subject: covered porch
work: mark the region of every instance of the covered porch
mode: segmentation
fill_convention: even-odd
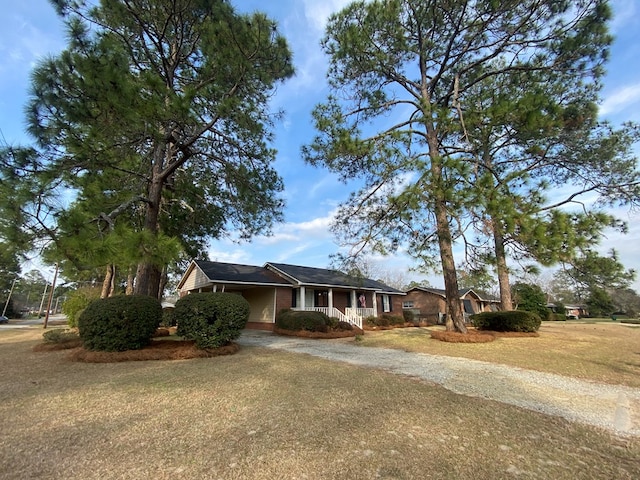
[[[323,313],[330,317],[334,317],[363,329],[363,319],[370,316],[378,316],[376,291],[361,291],[354,289],[332,288],[316,288],[301,286],[293,291],[294,304],[291,310],[304,311],[315,311]]]

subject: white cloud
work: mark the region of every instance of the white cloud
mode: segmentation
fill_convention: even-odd
[[[600,115],[609,115],[618,113],[633,106],[636,103],[640,101],[640,83],[636,84],[623,86],[607,96],[602,103],[599,110]]]
[[[638,24],[638,19],[637,0],[614,0],[612,3],[612,8],[614,16],[610,26],[612,32],[616,33],[629,25]]]
[[[336,212],[335,210],[330,212],[325,216],[315,218],[311,220],[303,222],[290,222],[279,225],[274,228],[274,232],[272,236],[261,236],[256,238],[256,243],[263,245],[273,245],[282,244],[290,242],[303,242],[311,240],[317,243],[319,241],[325,242],[331,240],[331,233],[329,229]]]
[[[345,7],[347,4],[351,3],[351,0],[305,0],[304,3],[306,17],[309,22],[317,31],[324,32],[325,27],[329,16]]]
[[[251,255],[248,249],[244,248],[235,248],[231,250],[221,250],[222,244],[217,244],[215,248],[211,248],[208,252],[209,258],[213,261],[242,264],[251,264]]]

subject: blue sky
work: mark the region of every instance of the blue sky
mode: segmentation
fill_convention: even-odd
[[[277,21],[281,32],[286,36],[293,52],[296,76],[279,87],[273,101],[274,108],[281,108],[286,112],[283,121],[277,125],[275,145],[278,153],[275,166],[285,181],[285,223],[275,226],[271,237],[257,237],[250,243],[239,244],[226,240],[211,242],[210,257],[215,260],[260,265],[268,261],[323,267],[329,266],[329,255],[339,250],[328,228],[338,204],[346,199],[353,187],[340,182],[336,176],[324,170],[308,166],[301,160],[300,147],[311,140],[314,134],[311,119],[311,109],[328,94],[325,78],[327,63],[319,44],[328,15],[347,4],[347,0],[234,0],[234,4],[239,11],[262,10]],[[3,137],[0,142],[15,145],[29,142],[25,129],[23,110],[27,99],[31,70],[40,58],[60,51],[65,45],[64,30],[48,0],[0,0],[4,26],[0,31],[0,127]],[[600,115],[617,124],[627,120],[640,121],[640,0],[617,0],[612,2],[614,13],[611,29],[616,38],[608,64]],[[630,232],[625,236],[609,231],[599,248],[603,251],[616,248],[624,265],[640,272],[640,214],[623,209],[615,213],[630,224]],[[379,271],[402,276],[413,264],[412,260],[400,252],[397,256],[372,259]],[[440,276],[406,273],[406,279],[428,278],[433,286],[442,287]],[[632,286],[640,292],[640,279]]]

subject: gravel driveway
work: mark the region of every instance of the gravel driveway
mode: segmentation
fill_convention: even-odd
[[[297,353],[301,353],[369,368],[378,368],[396,374],[409,376],[438,384],[453,392],[464,395],[489,399],[564,418],[568,420],[604,428],[620,435],[640,436],[640,389],[623,386],[603,384],[552,374],[467,359],[360,346],[352,341],[315,340],[293,337],[284,337],[261,331],[244,331],[237,342],[242,345],[279,349]]]

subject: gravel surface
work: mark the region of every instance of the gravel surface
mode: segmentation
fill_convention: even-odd
[[[365,367],[382,369],[391,373],[409,376],[438,384],[455,393],[494,400],[550,415],[559,416],[569,420],[607,429],[619,435],[640,436],[640,389],[624,386],[603,384],[552,374],[467,359],[360,346],[352,341],[336,340],[317,340],[278,336],[269,332],[255,331],[245,331],[237,342],[242,345],[271,348],[306,354]]]

